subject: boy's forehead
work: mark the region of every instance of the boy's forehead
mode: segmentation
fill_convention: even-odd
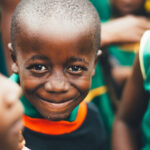
[[[22,21],[24,23],[21,23],[23,28],[25,28],[27,32],[28,31],[32,33],[36,33],[43,32],[43,34],[47,34],[49,33],[54,36],[55,35],[59,35],[63,34],[64,36],[67,35],[76,36],[80,34],[83,34],[94,31],[95,30],[91,29],[95,27],[92,27],[92,22],[90,23],[89,21],[88,23],[86,22],[80,24],[73,21],[64,19],[60,17],[54,18],[53,17],[48,20],[49,19],[42,17],[44,18],[39,18],[35,16],[35,17],[26,16]]]
[[[74,49],[82,50],[83,53],[87,53],[96,48],[92,46],[96,44],[94,44],[94,37],[91,32],[91,28],[77,28],[71,24],[65,22],[61,23],[55,22],[52,24],[48,23],[46,24],[47,25],[39,24],[39,26],[28,24],[22,24],[20,29],[22,32],[17,36],[17,40],[16,41],[20,48],[24,47],[26,50],[30,49],[30,46],[35,47],[37,47],[34,49],[40,49],[40,48],[44,49],[45,47],[45,45],[49,47],[50,48],[57,46],[61,48],[62,44],[67,50],[70,46],[71,44],[71,47],[74,47]],[[86,48],[86,52],[85,50]]]
[[[60,41],[58,40],[65,41],[63,42],[70,40],[68,41],[81,40],[93,40],[93,35],[95,31],[94,30],[90,25],[88,26],[89,25],[82,26],[84,25],[78,25],[78,26],[68,21],[62,21],[61,19],[57,19],[57,21],[55,20],[48,21],[44,23],[38,22],[38,20],[33,20],[29,22],[29,20],[20,24],[20,28],[21,32],[20,32],[19,36],[33,38],[53,40],[56,41],[54,40]]]

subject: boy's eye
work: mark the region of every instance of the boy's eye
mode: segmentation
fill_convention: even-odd
[[[44,65],[36,65],[35,64],[34,69],[37,70],[43,71],[47,69]]]
[[[29,69],[36,72],[42,72],[42,73],[48,70],[48,69],[45,65],[39,64],[34,64],[28,67],[28,69]]]
[[[82,66],[80,66],[72,65],[74,66],[70,66],[66,69],[71,73],[82,73],[80,72],[84,71],[88,69]]]

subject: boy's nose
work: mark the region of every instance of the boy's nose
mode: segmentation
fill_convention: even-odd
[[[65,77],[63,76],[59,76],[55,75],[55,76],[49,78],[49,79],[45,84],[45,90],[51,93],[63,93],[67,92],[69,88],[69,84]]]

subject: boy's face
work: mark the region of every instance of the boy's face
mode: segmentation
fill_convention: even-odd
[[[20,83],[23,89],[23,91],[26,97],[41,114],[43,116],[51,120],[59,120],[67,118],[74,108],[84,99],[87,94],[90,87],[91,82],[91,78],[95,69],[96,49],[92,46],[93,42],[90,35],[85,34],[87,33],[77,34],[72,34],[71,30],[69,35],[67,31],[60,31],[60,33],[55,34],[55,31],[46,30],[42,29],[38,30],[38,35],[33,29],[28,32],[26,28],[21,28],[23,29],[22,34],[17,35],[16,40],[17,59],[16,63],[18,71],[20,78]]]
[[[145,0],[112,0],[112,3],[115,8],[119,11],[121,15],[124,15],[136,13],[137,11],[141,9],[141,7],[143,7]]]

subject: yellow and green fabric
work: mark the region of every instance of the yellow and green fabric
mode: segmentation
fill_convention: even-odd
[[[111,130],[114,118],[114,113],[111,102],[107,89],[105,82],[104,76],[102,71],[100,62],[98,62],[96,69],[95,74],[92,79],[92,83],[90,92],[89,93],[85,99],[86,102],[90,102],[94,103],[97,107],[99,111],[105,126],[106,130],[109,135],[111,134]]]
[[[106,130],[109,144],[107,145],[107,149],[109,150],[111,146],[111,139],[112,127],[114,119],[114,112],[111,101],[110,97],[108,93],[107,88],[101,66],[100,62],[98,62],[96,69],[95,74],[92,79],[92,83],[90,92],[89,93],[85,99],[86,102],[90,102],[95,104],[97,107],[101,116],[102,120],[104,124],[104,126]]]
[[[144,89],[148,92],[150,93],[150,30],[148,31],[146,31],[143,36],[141,41],[139,55],[140,61],[139,59],[140,63],[140,66],[142,73],[144,81]],[[150,100],[145,114],[143,120],[142,124],[143,138],[144,145],[142,149],[143,150],[150,150]]]
[[[137,52],[138,52],[139,48],[139,43],[130,43],[132,44],[127,44],[115,45],[109,46],[108,49],[109,54],[115,58],[121,66],[132,66]]]

